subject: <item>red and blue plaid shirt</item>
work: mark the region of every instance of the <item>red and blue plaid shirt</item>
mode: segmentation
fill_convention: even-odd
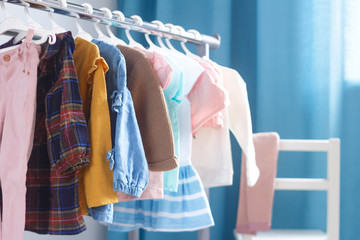
[[[42,234],[70,235],[80,233],[86,229],[85,223],[80,210],[78,199],[78,174],[77,170],[89,164],[90,146],[86,122],[82,109],[82,105],[75,66],[73,60],[72,54],[75,49],[75,44],[70,31],[62,34],[57,34],[57,39],[54,45],[46,43],[41,46],[40,63],[38,69],[37,102],[37,107],[35,128],[34,145],[28,164],[26,185],[27,189],[26,202],[26,225],[24,229]],[[3,48],[11,45],[11,40],[0,47]]]

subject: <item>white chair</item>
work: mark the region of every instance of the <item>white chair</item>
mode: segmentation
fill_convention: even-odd
[[[295,190],[322,191],[327,191],[327,223],[326,232],[318,230],[271,230],[268,232],[260,232],[255,236],[243,234],[238,234],[234,231],[235,238],[238,240],[297,240],[303,239],[310,240],[339,240],[340,212],[340,140],[336,138],[332,139],[326,140],[280,140],[280,151],[294,151],[317,152],[327,152],[327,179],[311,178],[275,178],[275,190]]]

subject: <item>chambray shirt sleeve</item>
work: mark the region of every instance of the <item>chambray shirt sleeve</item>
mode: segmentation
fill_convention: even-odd
[[[113,149],[108,152],[107,159],[110,160],[110,167],[113,171],[114,182],[113,187],[115,191],[119,191],[139,198],[145,189],[148,183],[149,175],[149,171],[148,166],[136,117],[131,94],[126,85],[126,71],[125,60],[123,57],[121,62],[120,62],[118,78],[119,88],[113,92],[111,97],[112,101],[112,108],[111,110],[117,114],[116,120],[115,145]]]
[[[47,113],[46,124],[48,135],[48,149],[51,167],[56,171],[57,175],[62,175],[74,172],[83,167],[89,164],[90,145],[86,121],[82,109],[82,103],[76,71],[72,56],[75,46],[72,38],[66,42],[62,42],[63,52],[61,56],[62,66],[58,79],[55,84],[46,97],[46,105]]]

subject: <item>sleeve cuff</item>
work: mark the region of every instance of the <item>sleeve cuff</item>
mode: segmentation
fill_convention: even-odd
[[[55,171],[58,176],[68,174],[70,174],[77,171],[82,168],[90,164],[89,158],[89,154],[88,154],[85,149],[84,151],[79,151],[79,153],[75,154],[71,154],[71,157],[55,162],[57,163],[52,164],[52,167]]]
[[[114,186],[113,187],[115,191],[118,191],[127,194],[129,194],[137,198],[139,198],[145,189],[146,185],[145,187],[134,186],[130,186],[119,182],[114,182]]]
[[[176,168],[180,165],[178,165],[178,161],[176,156],[174,156],[172,157],[167,159],[159,162],[149,163],[149,170],[157,172],[162,171],[168,171]]]

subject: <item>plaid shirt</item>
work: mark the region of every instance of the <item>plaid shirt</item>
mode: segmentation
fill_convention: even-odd
[[[34,145],[28,164],[26,185],[27,189],[26,202],[26,225],[24,229],[42,234],[49,234],[66,235],[80,233],[86,229],[85,223],[81,214],[78,199],[78,170],[89,163],[90,146],[86,122],[82,110],[82,105],[76,72],[72,56],[75,46],[74,41],[70,32],[58,34],[54,46],[47,43],[41,46],[40,62],[38,70],[37,101],[37,108],[35,128]],[[9,46],[9,42],[0,47]]]

